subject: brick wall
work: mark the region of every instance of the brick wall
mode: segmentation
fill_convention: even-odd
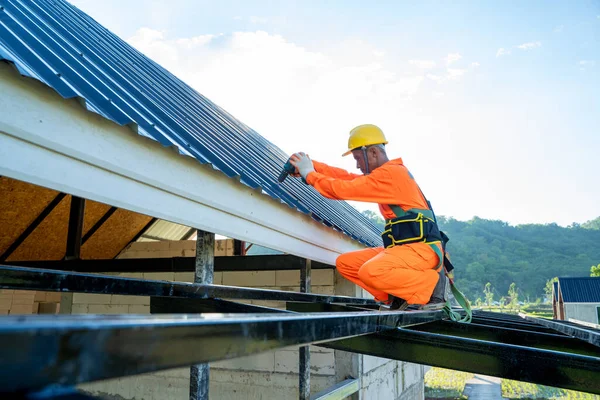
[[[61,294],[57,292],[34,291],[24,290],[8,290],[4,289],[0,291],[0,315],[15,314],[23,315],[26,314],[54,314],[58,313],[60,306]]]

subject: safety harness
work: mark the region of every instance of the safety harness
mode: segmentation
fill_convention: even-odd
[[[454,268],[445,251],[446,243],[450,240],[438,227],[436,218],[430,203],[417,185],[423,197],[426,201],[429,209],[423,209],[413,208],[406,211],[397,205],[388,205],[396,217],[392,219],[387,220],[382,234],[383,244],[385,248],[414,243],[423,242],[429,245],[438,256],[440,261],[435,269],[444,268],[445,276],[448,277],[453,295],[461,307],[465,310],[466,314],[464,317],[458,312],[453,311],[449,299],[444,306],[444,310],[448,316],[452,321],[470,323],[472,319],[472,314],[470,302],[465,297],[455,286],[453,272]],[[442,247],[442,251],[438,245]]]

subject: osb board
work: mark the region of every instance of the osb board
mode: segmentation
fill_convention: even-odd
[[[46,260],[58,260],[64,257],[66,250],[66,242],[68,230],[68,221],[69,217],[71,196],[66,196],[56,207],[12,254],[6,261]]]
[[[10,246],[44,209],[58,194],[56,191],[20,181],[5,177],[0,177],[0,254],[4,253]]]
[[[81,248],[81,258],[86,259],[109,259],[115,257],[150,221],[153,218],[122,209],[118,209]]]
[[[86,200],[84,210],[84,222],[82,232],[82,237],[100,220],[111,207],[108,205],[90,200]]]

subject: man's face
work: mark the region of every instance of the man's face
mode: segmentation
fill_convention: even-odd
[[[353,156],[356,162],[356,166],[364,175],[366,172],[366,161],[364,157],[364,153],[362,149],[360,149],[352,151]]]

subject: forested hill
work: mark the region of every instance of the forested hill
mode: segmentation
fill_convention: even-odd
[[[491,282],[496,300],[507,294],[510,283],[515,282],[519,292],[519,298],[525,300],[528,296],[531,301],[543,296],[546,281],[556,276],[590,276],[590,267],[600,263],[600,217],[581,225],[574,224],[567,228],[552,224],[541,225],[535,224],[512,226],[505,222],[475,218],[466,222],[440,216],[438,220],[440,227],[450,238],[447,249],[455,266],[456,285],[473,302],[479,297],[484,298],[483,290],[486,283]],[[378,216],[368,211],[364,214],[377,221]]]

